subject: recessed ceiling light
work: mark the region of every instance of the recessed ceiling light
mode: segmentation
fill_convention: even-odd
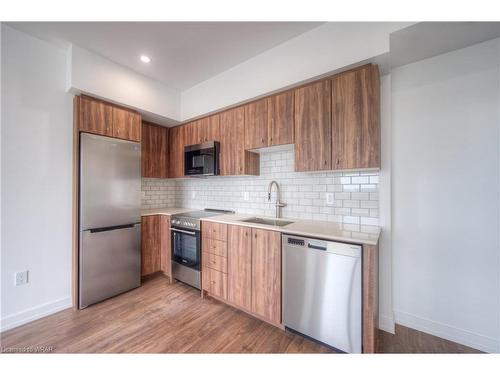
[[[149,63],[151,62],[151,58],[149,56],[145,55],[141,55],[140,58],[140,60],[144,63]]]

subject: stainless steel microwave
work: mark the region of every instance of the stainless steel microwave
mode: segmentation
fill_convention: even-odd
[[[184,176],[211,176],[220,175],[219,166],[220,144],[216,140],[203,143],[184,147]]]

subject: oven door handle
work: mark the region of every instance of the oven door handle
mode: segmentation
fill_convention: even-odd
[[[196,232],[182,230],[174,228],[170,228],[171,232],[172,231],[188,234],[191,235],[196,235]]]

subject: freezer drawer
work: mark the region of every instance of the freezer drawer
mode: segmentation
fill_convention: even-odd
[[[361,247],[357,245],[344,244],[288,235],[283,235],[283,322],[285,326],[337,349],[344,352],[353,353],[362,353],[362,299],[361,266]]]
[[[140,286],[141,281],[140,224],[133,224],[129,227],[94,231],[88,230],[80,232],[80,261],[79,284],[79,308],[83,308],[89,305]]]

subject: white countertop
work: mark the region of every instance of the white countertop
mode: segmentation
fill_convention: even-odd
[[[193,211],[196,209],[182,208],[158,208],[154,209],[142,210],[141,215],[141,216],[158,215],[168,215],[168,216],[181,213],[184,212]]]
[[[329,240],[340,241],[359,244],[376,245],[378,242],[381,230],[378,226],[362,226],[362,231],[357,231],[347,230],[342,223],[284,218],[284,220],[292,221],[293,223],[282,227],[270,225],[242,222],[241,220],[245,220],[257,216],[248,214],[223,214],[201,219],[203,221],[217,222],[221,223],[245,226],[277,231],[284,233],[324,239]],[[195,210],[196,209],[182,208],[161,208],[145,210],[142,211],[142,216],[155,215],[171,215]],[[259,216],[258,217],[273,219],[272,217]]]
[[[368,229],[365,231],[352,231],[344,229],[344,225],[340,223],[320,221],[283,218],[283,220],[292,221],[293,223],[281,227],[279,226],[242,222],[241,220],[250,219],[258,215],[241,214],[225,214],[201,219],[203,221],[215,222],[229,224],[244,226],[277,231],[284,233],[323,239],[328,240],[340,241],[359,244],[376,245],[378,242],[381,230],[378,226],[363,226]],[[273,217],[257,216],[259,217],[273,219]]]

